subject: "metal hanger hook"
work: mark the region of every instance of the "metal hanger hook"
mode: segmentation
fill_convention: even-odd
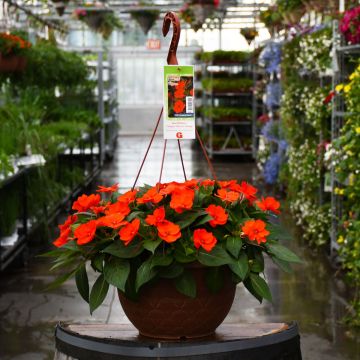
[[[180,37],[181,29],[180,22],[178,16],[173,12],[168,12],[165,16],[164,18],[162,30],[164,38],[168,34],[170,27],[171,23],[173,26],[173,34],[168,53],[167,62],[170,65],[177,65],[178,63],[177,57],[176,54]]]

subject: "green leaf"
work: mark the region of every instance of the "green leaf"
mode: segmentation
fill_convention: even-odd
[[[241,280],[244,280],[246,277],[249,270],[248,262],[248,258],[246,254],[243,252],[242,252],[239,257],[237,261],[236,259],[233,263],[229,264],[230,269],[238,276],[239,276]]]
[[[138,268],[136,277],[135,286],[135,290],[137,293],[141,286],[148,282],[152,279],[157,275],[157,271],[151,266],[151,259],[150,259],[146,261]]]
[[[103,270],[104,261],[105,257],[105,254],[101,253],[103,254],[97,254],[91,261],[91,265],[95,271],[102,272]]]
[[[293,271],[289,263],[280,259],[279,259],[275,257],[271,257],[272,261],[282,270],[292,275]]]
[[[250,273],[250,280],[253,288],[256,293],[263,298],[269,301],[272,301],[272,298],[270,290],[265,280],[258,275],[259,274]]]
[[[143,214],[143,212],[141,211],[133,211],[135,212],[131,212],[126,218],[127,221],[129,222],[135,219],[136,218],[141,218]]]
[[[253,287],[252,283],[249,277],[243,281],[243,283],[244,285],[249,292],[261,303],[262,303],[263,297],[257,293]]]
[[[77,245],[76,241],[70,241],[61,247],[64,249],[70,250],[76,252],[81,252],[81,248]]]
[[[295,254],[291,251],[285,247],[279,244],[275,243],[266,243],[266,247],[269,253],[279,259],[282,260],[289,262],[302,263],[302,260]]]
[[[236,258],[238,258],[241,248],[243,243],[240,237],[230,236],[226,238],[226,247],[229,252]]]
[[[103,274],[101,274],[97,279],[94,284],[91,291],[89,300],[90,310],[91,315],[103,302],[107,294],[109,287],[109,285],[105,278]]]
[[[189,297],[194,298],[196,297],[196,283],[194,278],[190,272],[186,271],[184,271],[180,276],[175,279],[175,285],[177,290],[181,293]]]
[[[260,273],[264,271],[264,258],[261,250],[255,249],[253,246],[254,258],[249,261],[250,269],[251,271],[256,273]]]
[[[144,240],[143,243],[143,247],[147,250],[153,253],[154,254],[156,249],[162,242],[162,240],[158,238],[159,239],[151,240]]]
[[[197,220],[193,225],[194,227],[198,227],[199,226],[207,223],[213,219],[208,213],[206,216],[201,217],[201,219]]]
[[[78,269],[75,274],[75,279],[77,288],[82,298],[88,303],[89,303],[89,283],[85,263],[78,268]]]
[[[135,288],[137,292],[143,284],[148,282],[156,276],[158,272],[155,267],[169,266],[174,259],[169,255],[156,255],[158,256],[153,255],[146,261],[141,265],[137,271],[136,281]]]
[[[224,282],[224,278],[223,269],[220,267],[211,267],[207,269],[205,277],[206,284],[208,288],[212,293],[216,293],[220,291],[223,286]]]
[[[107,253],[120,258],[133,258],[137,256],[144,250],[142,245],[139,239],[134,239],[130,244],[126,246],[124,244],[121,240],[116,240],[110,245],[103,250],[104,253]]]
[[[170,265],[170,266],[160,270],[159,275],[159,276],[163,278],[172,279],[177,277],[183,273],[184,269],[182,265],[175,263],[174,263]]]
[[[198,211],[196,212],[191,212],[185,215],[182,215],[179,221],[176,221],[176,224],[180,226],[181,229],[188,227],[199,217],[207,214],[205,211]]]
[[[267,228],[270,232],[270,235],[268,236],[268,240],[283,240],[287,241],[292,240],[293,237],[292,236],[283,226],[276,224],[271,223],[273,224],[267,224]]]
[[[186,250],[179,246],[176,246],[175,252],[174,255],[176,261],[180,263],[188,263],[196,261],[196,253],[195,253],[191,255],[187,255],[185,252]]]
[[[234,261],[233,260],[227,252],[220,246],[216,246],[209,252],[201,248],[198,253],[197,258],[200,263],[206,266],[219,266],[223,265],[230,264]]]
[[[130,266],[129,261],[121,259],[114,257],[113,256],[110,260],[105,263],[104,270],[104,276],[107,282],[110,284],[123,291],[125,291],[125,285],[129,275],[130,271]]]

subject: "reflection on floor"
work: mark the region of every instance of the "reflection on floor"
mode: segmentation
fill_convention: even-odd
[[[270,322],[295,320],[299,322],[301,332],[303,360],[321,360],[360,359],[360,347],[347,331],[336,323],[344,312],[343,299],[339,296],[330,272],[325,262],[305,251],[294,242],[293,247],[304,259],[304,264],[298,265],[293,275],[281,274],[272,263],[268,264],[266,276],[270,283],[274,299],[274,304],[266,303],[260,304],[248,294],[242,285],[238,286],[235,302],[229,315],[225,321],[230,323],[243,322]],[[44,291],[45,286],[55,278],[48,271],[49,265],[44,259],[32,259],[28,267],[10,269],[5,273],[0,274],[0,360],[31,360],[52,359],[54,352],[53,332],[55,324],[59,321],[70,322],[96,322],[119,323],[128,321],[123,313],[114,290],[110,291],[104,303],[91,318],[87,306],[78,295],[74,281],[70,281],[60,288],[52,291]],[[149,137],[121,137],[113,162],[106,165],[98,184],[108,185],[119,182],[122,189],[128,189],[132,185],[149,141]],[[255,172],[254,164],[249,162],[229,161],[217,159],[214,164],[220,179],[233,178],[251,180]],[[207,166],[200,151],[192,148],[191,142],[184,141],[183,154],[188,178],[197,177],[210,177]],[[160,138],[156,138],[138,183],[153,184],[158,181],[163,142]],[[178,154],[176,142],[169,142],[164,171],[163,181],[182,180],[183,176]]]

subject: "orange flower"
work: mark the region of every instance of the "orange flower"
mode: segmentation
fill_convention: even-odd
[[[182,113],[185,107],[185,105],[183,101],[179,100],[177,100],[174,105],[173,108],[174,112],[177,113]]]
[[[118,183],[115,184],[109,187],[99,186],[98,185],[98,190],[96,190],[96,192],[103,193],[111,193],[116,192],[119,188],[119,187]]]
[[[242,181],[240,185],[237,185],[236,190],[234,188],[233,190],[237,191],[243,194],[247,200],[251,203],[255,200],[256,200],[256,197],[257,189],[251,185],[244,181]]]
[[[181,188],[181,184],[177,182],[171,182],[169,183],[160,185],[160,194],[163,195],[168,195],[177,190],[180,188]]]
[[[217,242],[217,240],[213,234],[213,233],[209,232],[204,229],[196,229],[194,232],[193,236],[194,246],[199,250],[200,246],[204,248],[207,252],[209,252],[213,249]]]
[[[107,215],[116,214],[122,214],[125,216],[126,216],[130,213],[130,209],[127,203],[119,202],[116,203],[111,205],[109,205],[105,211],[106,216]]]
[[[189,210],[191,209],[193,205],[194,195],[195,195],[194,191],[190,189],[184,188],[185,189],[181,189],[175,190],[172,194],[172,195],[170,203],[170,207],[176,211],[177,213],[181,213],[185,210]]]
[[[53,243],[56,247],[60,247],[64,245],[70,240],[71,229],[69,226],[68,228],[61,230],[60,235]]]
[[[97,206],[95,207],[91,207],[91,209],[94,213],[95,214],[97,215],[101,213],[105,213],[104,212],[106,208],[106,206]]]
[[[147,224],[157,226],[159,223],[164,221],[165,219],[165,211],[164,207],[160,207],[154,211],[152,215],[148,215],[145,220],[145,221]]]
[[[65,224],[58,225],[58,229],[59,228],[61,232],[68,229],[72,224],[76,222],[78,218],[77,215],[69,215],[64,223]]]
[[[182,99],[186,97],[185,96],[184,89],[182,88],[177,89],[174,93],[174,97],[178,99]]]
[[[132,222],[128,223],[123,227],[121,229],[119,232],[120,239],[125,242],[126,247],[133,239],[138,233],[138,231],[140,227],[140,220],[138,219],[134,219]]]
[[[275,198],[271,197],[262,198],[261,201],[256,201],[256,205],[259,206],[257,207],[263,211],[271,211],[276,214],[280,214],[280,209],[279,211],[280,206],[280,202],[278,202]]]
[[[74,236],[77,240],[77,244],[80,245],[86,244],[93,240],[95,236],[96,231],[98,222],[96,221],[98,220],[92,220],[87,223],[82,224],[76,228],[74,232]]]
[[[237,181],[235,180],[231,180],[227,181],[218,181],[218,183],[221,189],[229,189],[233,190],[235,189],[231,189],[235,184],[236,186]]]
[[[207,179],[203,180],[200,184],[200,185],[205,187],[210,186],[214,186],[215,182],[214,180]]]
[[[157,225],[158,233],[159,237],[165,241],[165,242],[170,243],[174,242],[181,237],[181,233],[180,228],[178,225],[166,220],[164,220]]]
[[[98,226],[102,226],[109,227],[115,229],[116,229],[128,222],[124,221],[125,215],[120,213],[115,213],[99,218],[98,221]]]
[[[184,89],[186,85],[186,81],[184,80],[180,80],[176,86],[177,91],[179,89]]]
[[[183,183],[184,186],[190,189],[196,189],[198,188],[199,180],[195,179],[190,179],[192,180],[188,180]]]
[[[133,191],[130,190],[123,194],[118,197],[117,200],[119,202],[121,202],[129,204],[135,201],[136,196],[137,192],[137,190],[133,190]]]
[[[101,199],[99,194],[92,194],[88,196],[84,194],[83,194],[74,202],[72,208],[73,210],[77,210],[79,212],[84,212],[91,208],[92,207],[94,207],[98,205]]]
[[[257,241],[258,244],[264,243],[266,242],[266,238],[270,233],[266,228],[266,224],[264,221],[260,220],[249,220],[245,222],[245,223],[242,227],[243,234],[247,236],[249,240],[253,241]]]
[[[156,203],[155,204],[160,202],[163,198],[163,197],[158,191],[156,187],[152,187],[154,188],[149,189],[143,196],[137,199],[138,204],[142,204],[150,202]]]
[[[228,218],[228,214],[226,212],[223,207],[214,205],[215,204],[212,204],[206,208],[206,212],[214,219],[209,222],[209,223],[212,227],[216,227],[218,225],[222,225],[226,224]]]
[[[222,200],[226,202],[234,202],[238,200],[240,196],[238,192],[230,191],[225,190],[227,189],[218,189],[217,193],[215,196],[219,197]]]

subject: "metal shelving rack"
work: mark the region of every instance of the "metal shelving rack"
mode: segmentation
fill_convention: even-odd
[[[350,57],[360,57],[360,45],[346,45],[344,40],[338,30],[338,22],[334,20],[333,29],[334,48],[333,69],[334,74],[333,79],[333,90],[335,90],[336,85],[347,81],[352,69],[347,65]],[[331,232],[330,255],[332,259],[336,259],[338,254],[339,245],[337,241],[339,225],[339,221],[343,215],[343,198],[335,193],[335,188],[343,188],[344,186],[337,178],[334,166],[331,167],[331,205],[332,223]],[[331,135],[331,140],[333,141],[340,135],[344,122],[345,117],[348,115],[343,97],[341,94],[335,94],[332,104]]]
[[[254,128],[252,115],[248,121],[216,121],[210,116],[208,117],[203,114],[202,119],[202,129],[207,138],[205,145],[210,157],[218,155],[253,155],[254,141],[253,130]],[[229,104],[252,110],[254,101],[253,99],[254,95],[253,91],[245,92],[225,92],[203,91],[203,98],[202,103],[204,107],[217,108],[221,103]],[[219,63],[203,64],[203,74],[208,74],[212,80],[214,72],[219,71],[227,71],[232,74],[244,74],[244,76],[254,80],[253,74],[254,68],[250,62],[244,63]],[[219,128],[226,131],[225,138],[219,150],[214,147],[213,138]],[[251,140],[251,148],[245,148],[241,139],[244,135]],[[239,147],[233,148],[228,147],[229,143],[232,138],[236,140]],[[210,67],[216,68],[215,71],[210,71]]]

